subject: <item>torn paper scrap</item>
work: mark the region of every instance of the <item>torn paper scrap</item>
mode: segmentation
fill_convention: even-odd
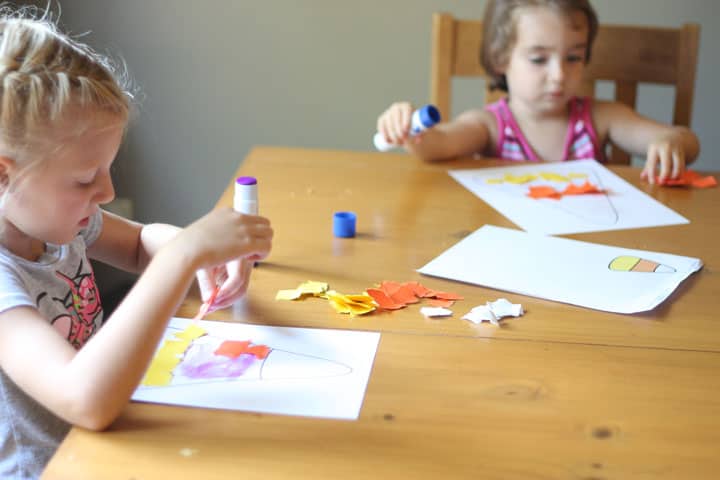
[[[463,300],[462,296],[455,293],[436,291],[428,288],[416,281],[402,283],[394,281],[384,280],[375,288],[366,289],[366,293],[372,297],[381,309],[394,310],[403,308],[410,304],[417,303],[423,298],[427,298],[429,303],[433,306],[440,307],[449,307],[457,300]]]
[[[303,294],[318,295],[327,291],[329,287],[328,283],[315,281],[305,281],[296,288]]]
[[[349,314],[352,316],[365,314],[374,311],[376,308],[376,304],[371,296],[364,294],[356,294],[346,295],[332,290],[326,292],[327,298],[331,306],[339,313]]]
[[[704,176],[693,170],[687,169],[677,179],[667,179],[663,182],[660,182],[659,176],[656,177],[656,183],[663,186],[691,186],[697,188],[708,188],[717,186],[717,180],[712,175]]]
[[[294,289],[279,290],[276,295],[275,300],[286,300],[288,301],[301,299],[306,296],[321,296],[328,290],[329,286],[327,283],[315,281],[307,281],[302,283]]]
[[[298,289],[288,289],[284,290],[279,290],[276,295],[275,300],[285,300],[289,301],[294,300],[301,298],[302,294]]]
[[[420,312],[423,315],[427,317],[442,317],[451,316],[453,312],[447,308],[439,307],[421,307]]]
[[[499,325],[499,320],[505,317],[510,316],[517,317],[524,314],[521,304],[513,304],[503,297],[493,302],[488,302],[484,305],[475,307],[462,318],[477,324],[487,321],[494,325]]]

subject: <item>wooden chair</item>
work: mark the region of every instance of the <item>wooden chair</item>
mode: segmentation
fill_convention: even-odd
[[[675,99],[673,113],[673,124],[690,127],[693,100],[695,76],[699,43],[699,24],[690,23],[678,28],[664,28],[612,25],[600,25],[593,49],[591,60],[587,67],[583,94],[594,96],[594,84],[598,79],[615,82],[615,99],[635,109],[638,83],[651,83],[675,86]],[[433,17],[431,71],[431,102],[438,107],[443,118],[450,118],[451,90],[451,77],[488,77],[480,63],[479,55],[482,36],[482,22],[477,20],[460,20],[447,13],[435,13]],[[610,163],[630,164],[630,155],[617,148],[613,148],[608,158]],[[485,103],[490,103],[502,97],[505,92],[485,90]]]

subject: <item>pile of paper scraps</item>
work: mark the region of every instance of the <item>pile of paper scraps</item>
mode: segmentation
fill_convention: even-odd
[[[276,300],[298,300],[308,297],[315,297],[327,299],[332,307],[338,312],[353,315],[362,315],[377,310],[397,310],[418,302],[422,299],[426,299],[431,306],[446,308],[453,305],[454,301],[464,299],[456,293],[436,291],[425,287],[418,282],[408,282],[402,283],[391,281],[383,281],[378,286],[367,289],[364,293],[347,295],[330,289],[326,282],[306,281],[294,289],[277,291]]]

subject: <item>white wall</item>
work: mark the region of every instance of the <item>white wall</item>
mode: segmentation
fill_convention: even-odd
[[[368,0],[351,2],[339,0],[122,0],[61,0],[63,25],[75,33],[91,31],[83,40],[97,48],[122,54],[146,97],[117,162],[115,177],[119,194],[134,198],[136,217],[143,221],[165,221],[185,225],[211,208],[236,168],[253,145],[264,144],[362,150],[370,150],[376,116],[392,100],[404,98],[419,104],[428,100],[431,13],[443,10],[465,18],[480,18],[485,0]],[[716,87],[720,82],[717,48],[720,44],[720,4],[714,0],[594,0],[601,22],[677,26],[690,20],[702,24],[701,43],[693,122],[704,149],[695,167],[720,171],[720,141],[714,116],[720,109]],[[672,89],[650,86],[640,90],[640,111],[664,121],[670,121]],[[457,81],[454,112],[481,104],[478,85]]]

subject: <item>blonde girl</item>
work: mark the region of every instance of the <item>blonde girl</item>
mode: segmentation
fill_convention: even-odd
[[[0,16],[0,478],[36,478],[71,425],[97,430],[107,427],[123,409],[140,380],[168,320],[177,309],[199,270],[222,284],[215,308],[227,306],[245,292],[249,273],[226,269],[249,260],[265,257],[271,249],[272,230],[266,218],[238,214],[227,208],[214,211],[184,229],[160,224],[140,225],[99,209],[115,197],[110,170],[124,134],[133,103],[123,76],[106,58],[59,32],[51,20],[30,10],[12,11],[4,6]],[[89,257],[141,275],[129,294],[108,319],[104,315]]]

